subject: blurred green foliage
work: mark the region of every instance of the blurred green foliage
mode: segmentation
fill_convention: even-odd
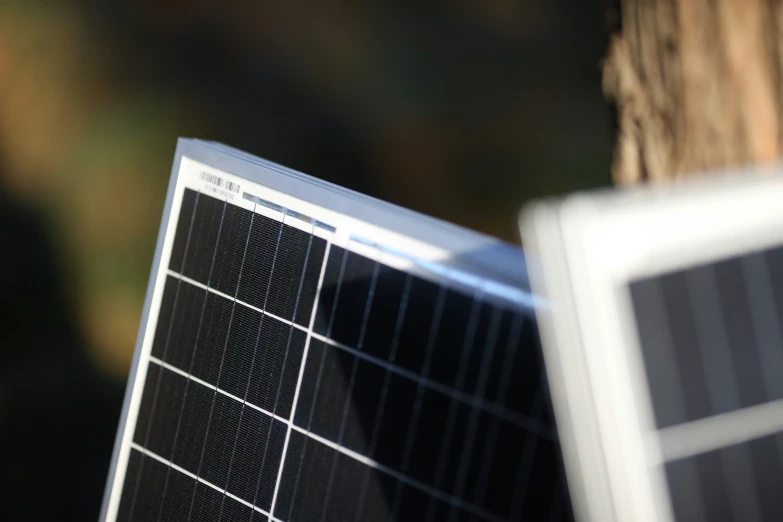
[[[525,199],[609,184],[610,117],[601,97],[599,62],[604,45],[602,5],[582,1],[470,0],[415,2],[184,2],[179,0],[38,2],[5,0],[0,8],[0,184],[14,197],[41,212],[54,229],[64,270],[92,352],[106,370],[122,379],[130,361],[177,135],[219,140],[305,172],[512,241],[516,211]]]

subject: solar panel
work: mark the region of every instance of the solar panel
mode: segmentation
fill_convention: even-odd
[[[187,520],[475,520],[570,519],[571,514],[532,311],[540,302],[528,291],[521,251],[491,239],[343,189],[217,144],[180,139],[102,514],[106,521]]]
[[[612,195],[578,195],[560,202],[537,204],[526,213],[522,226],[526,246],[537,256],[532,286],[550,300],[553,313],[540,312],[545,357],[577,512],[585,520],[673,520],[684,521],[775,520],[783,519],[783,415],[783,213],[779,204],[783,189],[783,181],[777,174],[697,182],[678,188],[644,190]]]

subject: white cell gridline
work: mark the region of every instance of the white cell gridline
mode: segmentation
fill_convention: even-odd
[[[208,286],[192,280],[170,270],[161,270],[159,274],[152,305],[149,323],[154,326],[160,302],[162,283],[167,275],[177,277],[186,283],[193,284],[216,294],[263,313],[293,327],[308,332],[308,334],[291,412],[291,417],[294,414],[303,370],[306,359],[310,338],[314,337],[322,341],[348,351],[357,356],[367,358],[384,368],[448,396],[453,399],[467,404],[475,408],[482,409],[522,425],[529,430],[544,437],[552,437],[550,430],[536,421],[503,409],[498,405],[484,402],[481,397],[465,394],[454,389],[428,380],[414,373],[372,357],[356,349],[342,345],[321,335],[312,332],[312,323],[316,308],[325,266],[331,244],[338,244],[348,250],[360,252],[364,255],[368,255],[366,245],[353,241],[351,235],[330,234],[328,229],[313,227],[309,229],[314,234],[328,240],[319,278],[319,284],[309,327],[305,329],[299,325],[237,300]],[[315,435],[293,426],[293,421],[287,421],[287,429],[282,458],[277,478],[271,511],[274,512],[282,471],[285,461],[286,451],[291,429],[306,433],[311,437],[334,448],[351,457],[360,457],[360,461],[372,467],[384,469],[381,465],[348,449]],[[126,433],[118,465],[118,471],[115,477],[115,483],[122,484],[122,477],[130,448],[139,446],[130,440],[140,397],[136,395],[132,400]],[[459,499],[441,492],[392,470],[386,470],[393,476],[402,482],[404,481],[454,505],[472,510],[477,509],[476,513],[492,518],[492,515],[465,503]],[[145,360],[170,369],[174,368],[150,355],[150,342],[154,332],[150,328],[147,333],[137,376],[137,382],[143,382],[146,368]],[[301,220],[296,226],[292,221],[286,221],[285,211],[281,214],[269,209],[262,209],[253,203],[253,211],[297,227],[303,229]],[[181,176],[182,187],[177,190],[171,212],[172,217],[178,215],[178,209],[184,187],[193,184],[193,176]],[[176,219],[170,219],[167,237],[161,262],[161,267],[167,266],[173,238],[173,229]],[[116,513],[119,492],[121,488],[115,486],[114,498],[110,502],[110,516]],[[189,378],[202,385],[212,386],[188,374]],[[386,261],[391,266],[400,267],[399,260]],[[140,395],[141,387],[137,386],[135,394]],[[242,204],[237,200],[232,200],[230,204]],[[394,241],[401,243],[400,238],[394,236]],[[442,274],[436,274],[435,279],[441,279]],[[418,244],[407,250],[415,251]],[[402,262],[404,266],[410,270],[410,266]],[[228,394],[215,388],[216,392]],[[185,160],[183,159],[183,170],[185,170]],[[379,261],[384,263],[385,259]],[[149,454],[149,450],[144,451]]]
[[[315,338],[332,345],[340,347],[358,356],[371,359],[377,364],[391,371],[411,378],[423,386],[429,386],[444,391],[453,399],[468,403],[472,406],[488,408],[473,397],[448,387],[435,383],[413,373],[368,355],[357,349],[349,348],[322,335],[312,332],[312,325],[317,308],[325,268],[331,243],[328,243],[319,273],[319,281],[310,322],[307,328],[248,304],[204,284],[181,275],[170,269],[167,273],[183,282],[193,285],[268,316],[289,326],[305,331],[308,335],[303,354],[297,381],[290,419],[279,416],[215,386],[153,356],[149,356],[149,361],[191,380],[212,390],[260,412],[285,424],[287,429],[270,512],[241,499],[221,488],[188,471],[134,442],[132,447],[178,471],[186,474],[267,516],[274,512],[277,497],[287,454],[287,448],[291,430],[295,430],[372,468],[377,469],[393,477],[402,483],[408,484],[452,505],[491,520],[503,520],[503,519],[457,497],[443,492],[338,444],[294,424],[293,417],[296,407],[309,345],[310,338]],[[540,426],[539,430],[544,436],[551,435],[545,426]],[[530,419],[536,426],[540,423]]]
[[[173,270],[167,269],[168,275],[260,313],[303,332],[322,342],[341,349],[359,358],[370,362],[387,370],[466,405],[488,412],[527,430],[543,438],[552,440],[556,437],[552,428],[531,417],[507,409],[493,402],[486,401],[478,395],[469,394],[452,387],[427,378],[422,375],[369,354],[359,349],[346,345],[294,322],[233,297],[202,283],[180,274]],[[365,256],[366,251],[360,251]]]

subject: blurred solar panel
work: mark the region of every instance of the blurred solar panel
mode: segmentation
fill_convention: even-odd
[[[216,144],[180,140],[104,505],[103,520],[127,522],[146,520],[475,520],[570,519],[570,510],[532,312],[536,301],[527,290],[522,253],[495,240],[359,195]]]
[[[555,313],[540,312],[547,365],[567,460],[567,468],[580,518],[595,520],[676,520],[681,521],[780,520],[783,516],[783,498],[779,493],[783,480],[783,212],[779,203],[783,194],[783,181],[777,174],[697,182],[676,188],[643,190],[625,194],[576,196],[562,202],[537,204],[526,214],[522,228],[526,246],[538,257],[533,286],[550,299]]]

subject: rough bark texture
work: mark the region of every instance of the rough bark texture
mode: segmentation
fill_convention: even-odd
[[[603,93],[616,105],[618,122],[612,175],[616,184],[624,185],[675,178],[726,166],[772,162],[781,155],[783,132],[783,79],[783,0],[620,0],[620,31],[612,37],[604,65]]]

